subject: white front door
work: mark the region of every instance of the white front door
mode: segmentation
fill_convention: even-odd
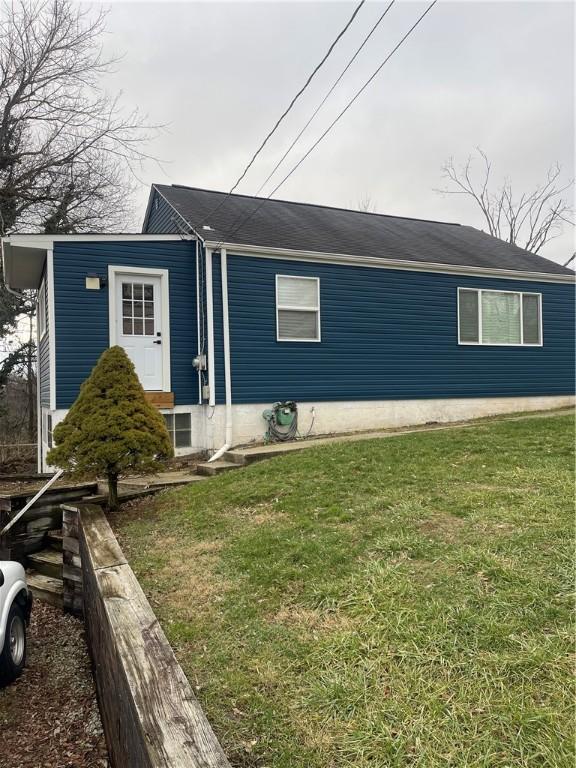
[[[144,389],[161,391],[163,387],[162,316],[162,303],[161,276],[117,273],[116,278],[116,342],[124,348],[134,365],[141,383]]]

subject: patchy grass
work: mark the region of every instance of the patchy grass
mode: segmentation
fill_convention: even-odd
[[[573,677],[573,417],[557,416],[320,447],[275,459],[144,501],[120,519],[118,534],[177,654],[234,766],[268,768],[483,767],[570,767],[574,766]]]

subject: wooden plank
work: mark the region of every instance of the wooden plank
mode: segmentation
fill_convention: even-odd
[[[101,508],[96,505],[79,505],[81,520],[81,540],[83,540],[90,567],[94,570],[128,563]]]
[[[158,408],[174,408],[174,392],[146,391],[145,396],[149,403]]]
[[[117,768],[231,768],[229,763],[188,682],[134,574],[126,561],[115,565],[105,565],[114,551],[117,557],[120,548],[111,544],[113,534],[103,513],[97,508],[81,509],[80,542],[84,581],[84,607],[90,648],[94,664],[102,719],[112,764]]]

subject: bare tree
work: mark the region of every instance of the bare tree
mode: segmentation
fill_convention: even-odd
[[[470,157],[462,167],[457,168],[452,157],[442,167],[443,176],[448,182],[446,187],[435,191],[444,194],[456,194],[469,196],[481,211],[490,234],[537,254],[546,243],[561,234],[565,223],[573,224],[574,209],[567,198],[567,191],[573,187],[573,179],[566,183],[561,183],[561,167],[557,164],[549,168],[545,181],[530,191],[516,195],[510,180],[506,178],[500,188],[492,189],[490,185],[492,166],[487,156],[481,149],[476,148],[483,168],[477,174],[473,167],[475,158]]]
[[[132,219],[132,190],[140,163],[147,158],[143,147],[156,129],[145,126],[137,110],[127,112],[121,108],[119,97],[110,97],[101,87],[102,76],[110,70],[115,61],[104,57],[100,44],[105,28],[106,14],[68,0],[5,0],[0,6],[0,235],[20,231],[55,233],[122,231]],[[18,297],[8,293],[3,283],[0,263],[0,339],[14,332],[23,317],[33,316],[33,295]],[[24,375],[31,379],[34,344],[31,338],[14,347],[13,338],[8,353],[0,354],[0,382],[24,369]]]
[[[19,0],[1,6],[0,37],[0,208],[2,233],[25,229],[65,232],[110,230],[125,225],[130,215],[130,173],[144,157],[143,142],[150,135],[137,111],[125,114],[118,101],[101,90],[101,78],[114,62],[103,57],[100,40],[104,31],[105,15],[102,11],[95,16],[91,10],[67,0]]]
[[[365,193],[358,199],[357,206],[358,210],[363,212],[376,213],[376,205],[373,200],[369,193]]]

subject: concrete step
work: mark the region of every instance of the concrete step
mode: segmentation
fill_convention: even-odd
[[[62,579],[63,561],[63,557],[62,553],[51,549],[46,549],[36,553],[28,555],[27,559],[30,566],[33,570],[42,575],[56,579]]]
[[[224,458],[241,466],[245,466],[249,464],[278,456],[301,449],[313,447],[315,443],[319,445],[320,441],[309,440],[307,441],[302,440],[300,441],[292,441],[285,443],[280,443],[243,450],[231,451],[224,454]]]
[[[223,459],[228,462],[236,464],[240,466],[246,466],[249,462],[244,454],[238,451],[229,451],[224,454]]]
[[[50,548],[58,552],[61,552],[63,548],[63,538],[61,530],[53,530],[48,533],[46,537],[46,541]]]
[[[196,470],[199,475],[212,476],[217,475],[232,470],[239,469],[241,465],[237,463],[223,460],[216,460],[218,461],[201,463],[197,465]]]
[[[27,582],[35,599],[48,603],[56,607],[63,608],[63,584],[62,580],[49,577],[31,570],[27,574]]]

